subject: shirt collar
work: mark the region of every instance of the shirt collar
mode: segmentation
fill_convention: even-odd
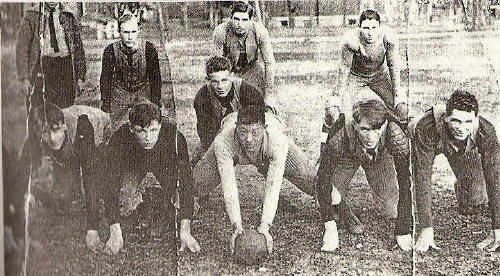
[[[443,144],[445,148],[446,153],[453,155],[459,152],[460,148],[456,146],[453,142],[452,138],[448,132],[448,127],[446,122],[444,122],[441,129],[441,136],[443,140]],[[475,148],[477,144],[477,138],[478,124],[479,120],[477,119],[475,125],[474,123],[473,129],[470,136],[466,138],[465,152],[469,152]]]
[[[374,150],[375,152],[375,156],[373,156],[367,152],[367,148],[363,146],[354,128],[354,123],[350,122],[347,126],[347,132],[349,139],[349,144],[351,153],[352,152],[362,160],[372,160],[378,156],[378,153],[382,151],[385,143],[386,136],[386,132],[388,122],[385,124],[384,129],[381,135],[380,140]]]

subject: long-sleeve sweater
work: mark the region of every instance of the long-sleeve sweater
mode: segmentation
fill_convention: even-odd
[[[143,177],[149,172],[153,173],[162,187],[165,198],[170,198],[178,189],[180,202],[179,219],[191,219],[193,214],[193,179],[185,137],[179,132],[173,124],[166,122],[162,122],[159,137],[155,146],[149,150],[144,149],[136,140],[128,124],[121,127],[114,133],[109,142],[104,158],[102,158],[104,170],[101,175],[105,177],[102,183],[96,182],[95,185],[106,185],[100,189],[100,194],[94,194],[95,198],[104,197],[107,206],[111,207],[110,214],[111,224],[119,222],[119,199],[121,184],[120,180],[125,173],[133,173]],[[88,229],[96,229],[98,221],[98,208],[89,208],[90,212],[88,224]]]
[[[451,140],[446,130],[447,124],[443,122],[444,118],[436,113],[443,113],[434,108],[426,113],[418,122],[415,127],[412,142],[412,157],[415,179],[416,196],[419,222],[422,227],[432,227],[433,222],[431,212],[432,205],[431,186],[432,167],[436,155],[443,153],[448,158],[455,156],[453,155],[467,154],[471,151],[476,148],[481,155],[481,161],[485,179],[491,215],[493,229],[500,229],[500,145],[494,128],[492,124],[483,118],[479,116],[477,129],[467,140],[467,145],[464,151],[457,152],[455,147],[451,144]]]
[[[111,107],[111,103],[113,99],[112,91],[114,82],[114,78],[119,78],[122,74],[119,73],[129,69],[125,68],[118,68],[115,55],[113,43],[105,48],[102,59],[102,69],[100,79],[100,87],[102,104],[102,109],[107,112],[110,112]],[[161,107],[161,73],[159,63],[158,53],[154,45],[150,42],[146,41],[145,44],[146,68],[146,75],[149,81],[150,93],[150,101]],[[128,63],[131,64],[131,55],[127,55]],[[136,91],[127,91],[130,93],[134,93]],[[167,61],[167,67],[169,67],[168,60]],[[143,72],[135,72],[138,74]],[[171,89],[171,81],[169,88]]]

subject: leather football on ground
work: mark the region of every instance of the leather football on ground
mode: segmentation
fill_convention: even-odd
[[[236,237],[235,242],[234,254],[233,256],[236,263],[246,265],[256,265],[260,264],[267,259],[268,255],[265,236],[261,234],[254,230],[247,230],[242,233]]]

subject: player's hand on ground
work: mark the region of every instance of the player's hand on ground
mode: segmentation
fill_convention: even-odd
[[[257,230],[257,232],[264,235],[266,239],[266,242],[268,253],[271,254],[273,250],[273,239],[269,232],[269,225],[265,223],[262,223]]]
[[[495,229],[497,230],[491,230],[488,236],[482,241],[476,245],[479,249],[489,251],[496,251],[499,247],[500,249],[500,229]]]
[[[20,87],[21,91],[25,96],[29,96],[31,92],[31,84],[29,80],[27,79],[25,79],[20,82]]]
[[[429,250],[430,248],[437,249],[441,249],[435,245],[433,228],[432,227],[428,227],[423,229],[422,230],[416,244],[416,250],[421,252],[425,252]]]
[[[7,252],[16,251],[18,250],[18,246],[14,238],[13,231],[12,227],[5,225],[4,230],[4,250],[7,254]]]
[[[324,124],[330,126],[336,121],[337,121],[340,115],[340,108],[341,102],[339,97],[335,96],[329,96],[326,101],[325,104],[325,115]]]
[[[332,221],[325,222],[325,231],[323,237],[323,243],[321,249],[321,251],[328,252],[333,252],[337,250],[339,246],[339,239],[337,227],[336,223],[334,220],[330,220]]]
[[[91,250],[91,251],[95,251],[100,247],[101,243],[101,242],[98,231],[94,230],[88,230],[86,236],[85,240],[87,248]]]
[[[239,227],[236,227],[231,237],[230,244],[230,249],[231,255],[234,254],[234,250],[236,237],[244,231],[243,227],[241,226],[237,226]]]
[[[201,249],[198,243],[194,237],[189,233],[191,232],[181,229],[179,235],[181,244],[180,249],[181,252],[185,250],[186,246],[191,252],[199,252]]]
[[[110,226],[110,232],[111,234],[109,240],[107,241],[105,249],[106,253],[110,254],[115,255],[123,249],[123,244],[124,244],[121,230],[119,222]]]
[[[399,248],[404,251],[409,251],[412,249],[413,241],[411,234],[406,234],[408,235],[402,235],[396,236],[396,240]]]

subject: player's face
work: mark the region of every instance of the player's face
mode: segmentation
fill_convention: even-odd
[[[249,14],[246,12],[235,12],[232,17],[231,20],[233,31],[238,35],[243,35],[247,33],[251,23],[250,20]]]
[[[224,71],[220,71],[211,73],[207,78],[210,86],[211,86],[212,90],[220,97],[226,97],[230,91],[232,86],[232,73],[226,70]]]
[[[377,20],[373,19],[366,19],[364,20],[363,20],[360,27],[361,29],[361,36],[364,42],[368,44],[374,43],[379,37],[380,35],[380,24]]]
[[[355,129],[358,134],[359,139],[364,147],[368,149],[374,149],[379,143],[382,134],[385,129],[387,122],[382,125],[381,127],[377,128],[374,127],[370,125],[366,119],[362,118],[360,122],[356,124],[355,125]]]
[[[140,145],[145,149],[152,149],[156,144],[158,140],[161,127],[161,124],[156,120],[152,120],[149,126],[143,128],[143,127],[136,125],[131,127],[131,129]]]
[[[52,149],[55,150],[59,150],[62,146],[64,142],[66,134],[66,129],[67,129],[66,125],[62,122],[59,123],[51,126],[47,125],[46,126],[43,130],[42,133],[42,141]]]
[[[133,49],[137,49],[138,45],[138,42],[139,28],[137,20],[129,20],[129,21],[122,23],[120,27],[120,36],[123,42],[128,48]]]
[[[448,125],[449,133],[452,137],[457,140],[462,141],[466,139],[470,136],[474,126],[474,122],[475,122],[477,118],[474,111],[469,112],[460,110],[454,109],[450,114],[445,120]]]
[[[57,2],[45,2],[45,6],[50,9],[53,10],[56,8],[59,3]]]
[[[236,130],[236,134],[238,141],[242,148],[246,152],[253,152],[260,149],[261,143],[265,134],[265,125],[258,123],[254,123],[252,124],[238,124]]]

